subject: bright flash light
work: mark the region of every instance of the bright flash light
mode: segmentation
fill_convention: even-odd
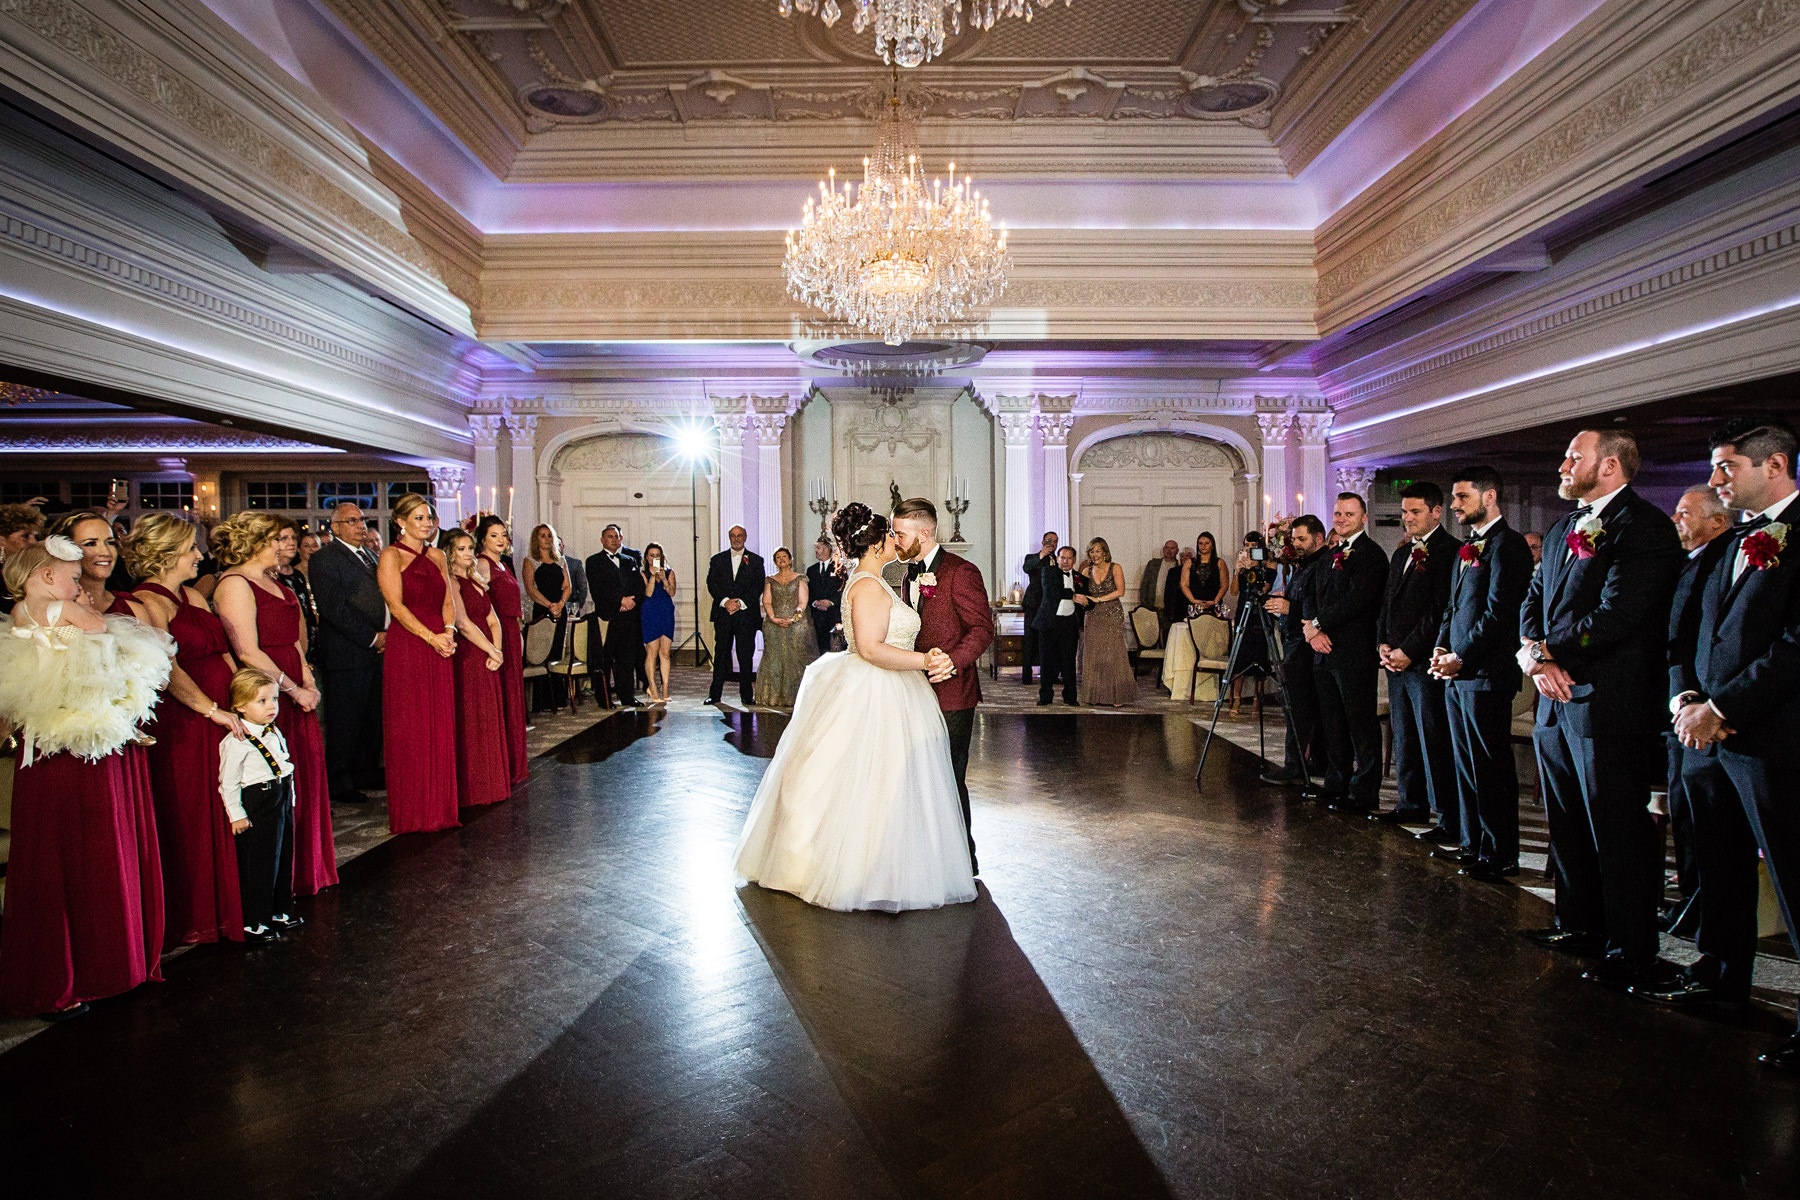
[[[682,461],[690,464],[701,463],[710,458],[712,445],[709,432],[704,426],[697,424],[688,424],[680,427],[674,432],[673,437],[677,454]]]

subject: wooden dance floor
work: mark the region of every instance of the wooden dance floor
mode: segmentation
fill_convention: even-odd
[[[1258,785],[1252,756],[1216,742],[1201,792],[1192,783],[1200,733],[1183,716],[989,715],[979,721],[970,772],[984,885],[977,904],[897,917],[815,911],[786,896],[732,888],[729,853],[783,717],[726,713],[616,716],[538,761],[528,789],[454,832],[389,841],[347,866],[342,887],[299,908],[309,924],[285,944],[251,952],[204,946],[169,963],[167,982],[109,1002],[0,1056],[0,1175],[9,1196],[356,1197],[1217,1197],[1679,1197],[1800,1195],[1800,1088],[1753,1061],[1785,1029],[1773,1013],[1717,1021],[1654,1008],[1580,981],[1579,969],[1512,936],[1549,915],[1528,892],[1462,881],[1403,837]]]

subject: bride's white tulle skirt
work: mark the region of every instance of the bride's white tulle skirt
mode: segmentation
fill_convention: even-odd
[[[806,669],[792,716],[754,798],[734,857],[737,879],[795,895],[811,904],[833,909],[898,911],[972,901],[976,895],[961,808],[950,760],[946,726],[929,683],[920,673],[887,671],[847,651],[823,655]]]

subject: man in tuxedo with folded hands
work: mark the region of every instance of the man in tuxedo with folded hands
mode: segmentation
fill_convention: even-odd
[[[713,603],[711,614],[715,633],[714,671],[706,704],[719,704],[734,656],[741,702],[747,708],[754,705],[754,682],[753,659],[756,636],[761,627],[761,601],[765,580],[765,567],[761,556],[746,549],[747,531],[739,525],[728,530],[729,548],[714,555],[710,561],[706,584]]]
[[[608,622],[604,645],[600,650],[600,672],[611,679],[615,706],[636,707],[635,682],[643,657],[641,606],[645,597],[645,583],[638,551],[624,548],[621,527],[610,523],[602,532],[602,550],[585,560],[585,575],[595,603],[593,633],[599,621]],[[595,640],[590,633],[590,659],[594,653]]]
[[[1790,936],[1800,942],[1793,901],[1800,886],[1800,807],[1794,803],[1795,778],[1800,771],[1800,541],[1790,523],[1800,515],[1795,484],[1796,434],[1784,422],[1740,418],[1719,429],[1711,440],[1712,485],[1728,507],[1755,516],[1734,529],[1705,582],[1692,658],[1671,667],[1675,733],[1689,751],[1714,750],[1711,759],[1692,753],[1684,761],[1684,783],[1693,806],[1695,851],[1700,874],[1700,959],[1671,984],[1634,988],[1636,995],[1671,1002],[1747,1000],[1756,943],[1756,847],[1762,850]],[[1768,1066],[1800,1073],[1799,1031],[1760,1058]]]
[[[1491,883],[1518,874],[1519,834],[1518,781],[1512,743],[1513,707],[1523,678],[1515,655],[1519,644],[1520,611],[1536,566],[1527,539],[1509,526],[1502,513],[1503,483],[1494,469],[1478,465],[1462,472],[1452,485],[1452,506],[1467,539],[1457,551],[1449,602],[1437,635],[1431,671],[1446,684],[1446,705],[1456,772],[1456,798],[1441,811],[1439,827],[1420,837],[1437,845],[1432,855],[1458,861],[1464,873]]]
[[[1077,704],[1076,658],[1081,626],[1087,607],[1090,603],[1087,580],[1076,568],[1076,555],[1073,546],[1064,546],[1055,554],[1054,565],[1045,564],[1038,572],[1041,588],[1040,603],[1033,620],[1038,636],[1040,651],[1039,693],[1038,706],[1051,704],[1057,680],[1061,680],[1064,703],[1071,705]]]
[[[1667,983],[1675,968],[1659,957],[1657,916],[1662,877],[1661,839],[1648,809],[1649,794],[1667,760],[1659,740],[1669,721],[1661,696],[1666,682],[1668,612],[1683,558],[1671,520],[1629,486],[1640,462],[1636,440],[1627,430],[1583,430],[1570,442],[1561,465],[1559,495],[1580,504],[1549,530],[1542,566],[1533,577],[1522,613],[1518,662],[1540,693],[1534,738],[1556,872],[1556,924],[1521,935],[1551,949],[1605,957],[1582,978],[1619,989]]]
[[[1367,509],[1360,495],[1340,492],[1333,514],[1333,528],[1338,538],[1323,562],[1310,573],[1311,585],[1303,599],[1302,622],[1307,642],[1317,656],[1314,674],[1327,759],[1323,796],[1333,811],[1367,813],[1376,809],[1383,766],[1377,711],[1378,674],[1377,627],[1387,573],[1387,557],[1366,533]]]
[[[1400,492],[1401,521],[1407,535],[1390,557],[1386,588],[1378,623],[1378,658],[1387,678],[1398,802],[1395,808],[1371,816],[1386,823],[1426,824],[1432,812],[1455,814],[1455,768],[1443,682],[1429,675],[1431,653],[1447,605],[1459,542],[1442,528],[1443,494],[1437,484],[1415,481]]]

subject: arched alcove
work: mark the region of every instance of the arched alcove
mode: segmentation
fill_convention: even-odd
[[[1229,555],[1242,537],[1244,462],[1240,450],[1222,441],[1181,430],[1128,430],[1084,439],[1073,462],[1077,539],[1082,547],[1091,536],[1105,537],[1115,560],[1125,565],[1129,582],[1135,586],[1137,569],[1157,555],[1167,539],[1189,548],[1202,530],[1215,534],[1221,553]]]

